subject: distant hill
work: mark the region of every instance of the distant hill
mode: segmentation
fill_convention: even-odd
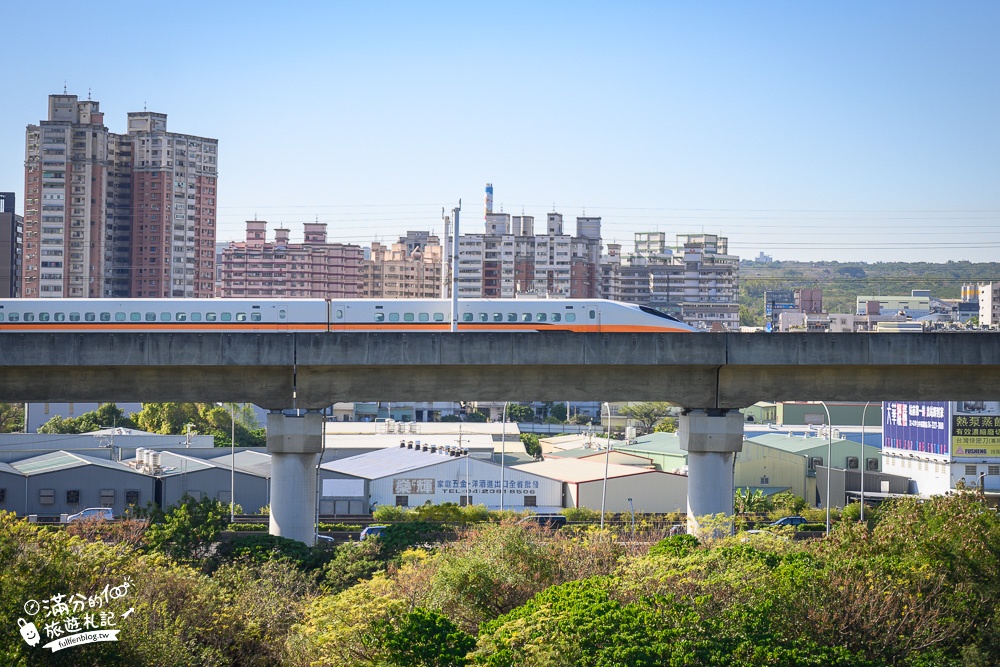
[[[764,291],[803,288],[820,288],[823,292],[823,305],[827,312],[854,313],[857,295],[909,295],[913,289],[928,289],[934,298],[955,299],[960,297],[962,284],[1000,281],[1000,263],[949,262],[940,264],[921,262],[854,263],[834,262],[778,262],[762,263],[744,260],[740,265],[740,319],[742,325],[759,326],[764,323]]]

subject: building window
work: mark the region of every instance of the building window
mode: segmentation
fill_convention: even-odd
[[[970,476],[974,477],[978,474],[977,465],[965,465],[965,476]]]
[[[53,505],[54,503],[55,492],[54,489],[41,489],[39,492],[39,503],[42,505]]]
[[[408,507],[408,496],[397,495],[399,496],[395,496],[395,505],[402,507]]]
[[[468,495],[462,495],[459,499],[460,506],[468,506],[472,504],[472,497]]]
[[[536,495],[524,495],[524,507],[537,507],[537,499]]]
[[[0,488],[0,504],[5,503],[6,493],[6,489],[4,488]]]
[[[1000,465],[989,465],[987,474],[990,476],[1000,476]]]
[[[102,489],[100,492],[100,507],[113,507],[115,500],[115,489]]]
[[[125,490],[125,504],[128,506],[137,506],[140,501],[140,494],[139,490]]]
[[[66,493],[66,503],[69,505],[74,505],[79,504],[80,500],[80,490],[68,490]]]

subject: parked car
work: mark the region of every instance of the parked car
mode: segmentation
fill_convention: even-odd
[[[524,524],[536,525],[542,527],[553,529],[557,529],[566,525],[567,519],[565,515],[557,514],[533,514],[523,518],[518,522]]]
[[[71,522],[90,519],[96,519],[113,520],[114,516],[112,508],[102,507],[97,508],[87,508],[77,513],[67,517],[67,522]]]
[[[328,535],[324,535],[319,533],[315,533],[316,544],[325,543],[334,543],[335,539]]]
[[[364,540],[369,537],[379,537],[383,535],[387,527],[384,525],[369,525],[360,532],[359,540]]]
[[[789,526],[796,527],[802,524],[808,523],[807,519],[801,516],[795,515],[797,516],[789,516],[783,517],[771,523],[770,526]]]

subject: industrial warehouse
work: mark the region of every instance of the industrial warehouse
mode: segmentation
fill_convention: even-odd
[[[515,423],[383,423],[327,422],[323,454],[318,459],[318,511],[324,515],[360,515],[387,504],[408,507],[446,503],[542,513],[573,507],[657,513],[684,512],[688,489],[687,458],[676,433],[656,433],[611,443],[593,433],[541,438],[542,456],[537,460],[526,454]],[[172,506],[185,495],[228,503],[232,497],[245,513],[258,513],[271,502],[271,456],[262,448],[216,448],[210,436],[157,435],[119,428],[78,435],[0,434],[0,509],[26,516],[59,517],[90,507],[110,507],[118,517],[131,506]],[[960,485],[979,485],[992,496],[997,467],[992,445],[971,447],[967,433],[974,423],[996,422],[997,403],[888,403],[885,448],[858,442],[847,427],[829,429],[815,424],[780,429],[771,424],[747,424],[746,440],[735,458],[734,487],[770,495],[789,491],[816,507],[825,507],[828,486],[832,506],[842,506],[864,494],[870,500],[896,495],[941,493]],[[882,441],[881,428],[867,432]]]

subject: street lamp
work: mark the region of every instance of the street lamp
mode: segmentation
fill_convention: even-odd
[[[602,492],[601,514],[600,527],[604,528],[607,483],[611,442],[611,411],[609,403],[605,401],[604,405],[607,409],[608,413],[608,424],[605,467],[604,478]]]
[[[500,509],[502,513],[504,509],[505,490],[506,488],[505,481],[505,436],[507,412],[509,401],[505,401],[502,413],[502,444],[501,467],[501,498]]]
[[[232,402],[231,407],[231,490],[230,488],[231,503],[230,522],[234,522],[235,504],[235,410],[236,404]]]
[[[831,525],[830,498],[831,488],[830,490],[831,478],[832,450],[832,422],[829,409],[824,401],[819,401],[826,412],[828,429],[828,455],[826,463],[827,471],[826,498],[826,535],[829,536]]]
[[[230,492],[230,522],[234,522],[235,502],[235,413],[236,403],[230,403],[231,413],[231,481]],[[216,403],[221,407],[225,407],[224,403]]]
[[[863,412],[861,436],[861,456],[859,460],[859,464],[861,469],[861,489],[860,500],[861,504],[860,513],[860,520],[864,522],[864,478],[866,466],[865,451],[865,436],[866,414],[868,408],[871,402],[866,402]]]

